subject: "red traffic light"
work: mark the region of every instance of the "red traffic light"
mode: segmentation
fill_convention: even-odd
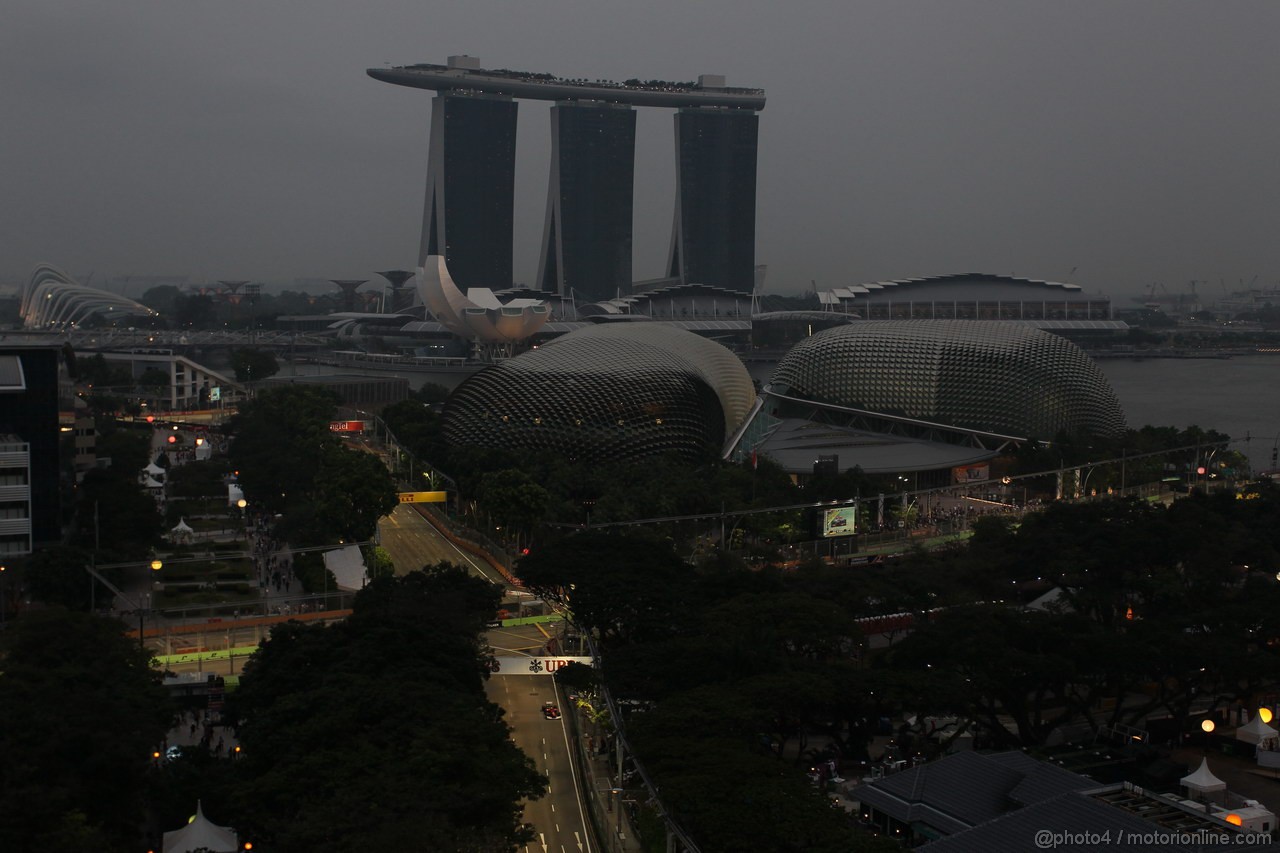
[[[177,441],[177,437],[174,435],[170,435],[167,440],[169,444],[175,444]]]

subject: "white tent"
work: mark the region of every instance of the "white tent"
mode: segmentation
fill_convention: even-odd
[[[161,476],[167,473],[166,469],[158,465],[152,460],[144,470],[144,472],[152,476]]]
[[[170,539],[176,543],[189,543],[193,541],[194,535],[194,530],[185,522],[185,518],[180,518],[179,523],[170,530]]]
[[[354,545],[325,552],[323,556],[325,566],[334,576],[339,589],[354,591],[361,589],[366,583],[366,567],[359,547]]]
[[[143,484],[146,489],[162,489],[164,484],[149,475],[144,478]]]
[[[1193,773],[1183,777],[1180,781],[1180,785],[1187,788],[1189,792],[1204,794],[1226,790],[1226,783],[1214,776],[1207,766],[1207,757],[1202,760],[1201,766]]]
[[[239,848],[238,837],[232,828],[215,825],[204,816],[201,805],[198,800],[196,814],[188,824],[180,829],[163,833],[163,853],[187,853],[203,849],[215,853],[235,853]]]
[[[1276,737],[1280,733],[1274,728],[1262,721],[1261,717],[1255,714],[1252,720],[1246,725],[1237,729],[1235,735],[1236,739],[1253,744],[1257,744]]]

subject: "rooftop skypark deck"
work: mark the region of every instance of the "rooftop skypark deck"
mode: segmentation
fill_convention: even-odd
[[[375,79],[398,85],[440,91],[474,92],[540,100],[561,101],[565,100],[594,101],[641,106],[680,108],[687,107],[718,107],[762,110],[765,105],[765,90],[723,86],[724,78],[716,75],[702,75],[697,83],[631,80],[622,82],[561,79],[549,74],[425,64],[367,69],[368,75]]]

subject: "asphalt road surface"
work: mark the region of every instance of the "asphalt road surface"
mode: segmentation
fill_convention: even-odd
[[[497,582],[504,580],[484,562],[467,554],[439,535],[435,528],[415,510],[411,504],[399,504],[391,513],[380,520],[378,528],[381,545],[390,553],[397,574],[402,574],[444,561],[467,567],[472,572]]]
[[[489,679],[486,690],[490,700],[504,707],[515,744],[532,759],[537,770],[549,778],[548,793],[541,799],[525,802],[524,819],[534,826],[535,840],[524,847],[527,853],[589,853],[595,849],[585,824],[584,809],[576,775],[570,756],[567,729],[563,718],[552,720],[545,717],[542,710],[543,702],[552,702],[561,708],[563,699],[555,685],[554,679],[546,676],[494,675]]]
[[[512,739],[533,761],[538,771],[550,778],[548,793],[538,800],[526,802],[524,819],[534,826],[535,840],[526,846],[527,853],[592,853],[597,849],[590,837],[563,719],[549,720],[544,717],[541,704],[550,700],[560,706],[562,700],[551,676],[492,675],[485,688],[489,699],[504,708],[506,721],[512,728]],[[467,567],[474,573],[500,583],[503,579],[482,561],[464,553],[445,539],[410,505],[401,504],[379,522],[380,543],[388,551],[398,574],[446,561]],[[496,654],[540,655],[547,638],[558,629],[553,625],[524,625],[490,629],[485,639]]]

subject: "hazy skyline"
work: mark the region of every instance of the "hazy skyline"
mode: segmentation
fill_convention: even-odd
[[[1209,299],[1248,283],[1275,287],[1280,280],[1280,247],[1273,238],[1280,130],[1276,99],[1280,2],[950,0],[811,2],[509,2],[313,1],[302,6],[235,0],[214,4],[17,0],[7,5],[0,45],[3,168],[0,172],[0,281],[21,282],[37,262],[50,262],[78,276],[185,275],[193,279],[373,278],[372,270],[414,265],[421,225],[431,93],[374,82],[364,69],[477,55],[485,65],[587,78],[691,80],[707,72],[768,91],[760,127],[757,262],[770,266],[765,292],[790,293],[873,280],[976,271],[1069,281],[1123,298],[1157,282],[1176,293],[1194,279]],[[672,112],[638,110],[634,271],[637,278],[658,276],[666,261],[674,199]],[[521,101],[518,137],[515,267],[517,280],[534,283],[549,171],[549,103]]]

